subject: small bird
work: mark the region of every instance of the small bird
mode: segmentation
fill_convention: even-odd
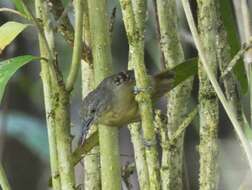
[[[120,126],[131,123],[131,122],[140,121],[140,116],[138,106],[138,104],[135,99],[135,95],[142,89],[136,89],[136,83],[133,69],[128,71],[122,72],[113,75],[106,78],[92,91],[83,99],[80,112],[82,125],[82,131],[81,144],[83,143],[86,135],[89,129],[92,124],[102,124],[113,127]],[[178,84],[190,76],[196,73],[197,68],[195,62],[192,62],[193,65],[183,63],[177,66],[171,70],[167,70],[156,75],[148,75],[150,87],[147,89],[150,90],[152,100],[154,101],[163,96],[167,92],[173,88]]]

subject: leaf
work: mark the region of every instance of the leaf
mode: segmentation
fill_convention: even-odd
[[[22,0],[11,0],[13,4],[14,4],[16,8],[20,13],[24,15],[28,18],[30,18],[30,15],[24,4]]]
[[[8,22],[4,24],[0,27],[0,54],[6,46],[10,44],[15,38],[15,37],[23,31],[28,25],[19,23],[17,22]]]
[[[13,58],[3,61],[0,62],[0,102],[1,102],[4,91],[7,84],[7,83],[14,73],[21,67],[27,63],[32,61],[34,60],[38,60],[39,58],[34,56],[28,55],[24,55],[26,56],[21,56]]]
[[[221,17],[223,21],[225,29],[227,33],[227,38],[231,48],[231,55],[234,56],[240,49],[240,43],[237,29],[235,16],[232,10],[232,1],[228,0],[222,0],[218,2],[220,3],[220,9]],[[244,94],[247,92],[248,88],[248,84],[247,80],[246,75],[244,64],[242,60],[238,60],[240,61],[234,66],[233,70],[236,77],[240,84],[242,93]]]
[[[198,58],[190,58],[192,59],[188,59],[176,66],[172,69],[170,70],[173,71],[175,74],[175,81],[173,85],[175,86],[182,82],[189,77],[194,75],[197,74],[198,68],[197,69]]]

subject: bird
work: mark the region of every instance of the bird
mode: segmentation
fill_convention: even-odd
[[[113,75],[109,76],[100,82],[101,83],[83,99],[81,104],[80,113],[82,129],[82,133],[80,142],[82,145],[90,128],[94,124],[101,124],[106,125],[112,127],[117,127],[122,126],[128,124],[132,122],[140,121],[140,115],[137,102],[135,98],[136,94],[144,90],[149,90],[151,98],[154,102],[176,86],[181,82],[186,79],[190,76],[196,73],[196,61],[192,62],[191,60],[191,65],[183,63],[173,68],[174,69],[164,71],[155,75],[147,75],[149,80],[149,87],[146,89],[138,89],[136,86],[136,80],[135,75],[133,70],[124,71]]]

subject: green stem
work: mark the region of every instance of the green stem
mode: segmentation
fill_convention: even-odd
[[[71,91],[76,80],[78,73],[80,65],[82,48],[82,40],[83,22],[83,4],[82,0],[76,0],[75,3],[75,26],[74,43],[73,52],[72,63],[70,69],[70,70],[66,83],[66,89],[67,91]]]
[[[150,190],[149,183],[149,177],[147,165],[146,160],[145,148],[142,139],[141,127],[140,123],[133,123],[128,126],[128,127],[130,131],[132,144],[133,144],[134,152],[134,156],[135,160],[139,186],[141,190]]]
[[[52,87],[50,74],[49,69],[49,64],[52,64],[52,62],[48,62],[48,63],[42,60],[41,61],[41,77],[43,86],[46,117],[47,124],[48,138],[49,145],[50,161],[51,170],[52,178],[52,185],[54,189],[60,190],[61,186],[59,174],[59,170],[58,155],[56,141],[55,123],[51,116],[50,115],[52,112],[52,102],[51,98],[52,92]],[[41,10],[41,1],[39,0],[35,0],[36,17],[41,19],[43,20],[47,17],[45,16],[45,12]],[[39,34],[39,38],[40,56],[43,57],[48,57],[48,52],[45,46],[44,40],[42,40],[41,34]],[[47,26],[46,27],[46,24],[44,28],[46,33],[51,37],[50,41],[50,45],[53,50],[54,48],[54,42],[53,35]]]
[[[134,150],[134,155],[136,166],[137,173],[138,177],[138,182],[141,190],[149,190],[150,188],[149,181],[149,177],[146,159],[145,148],[142,140],[141,125],[140,123],[133,123],[128,125]],[[142,8],[140,7],[146,7],[146,1],[137,0],[135,8],[136,21],[139,28],[142,28],[139,30],[144,30],[144,26],[145,22],[141,22],[146,19],[145,18],[146,12],[140,9]],[[129,70],[133,69],[133,65],[132,60],[130,60],[128,66]],[[129,57],[132,57],[131,52],[129,52]]]
[[[43,87],[51,92],[47,95],[49,99],[48,102],[50,103],[49,107],[51,108],[48,113],[52,124],[49,124],[49,127],[53,126],[52,135],[52,146],[55,146],[52,154],[57,154],[58,163],[57,168],[56,174],[53,172],[53,179],[58,179],[57,175],[58,172],[60,176],[61,190],[74,190],[74,169],[71,163],[71,144],[70,129],[69,106],[69,95],[64,86],[62,82],[61,74],[56,70],[55,66],[57,66],[56,61],[54,54],[54,41],[52,29],[49,21],[48,12],[43,0],[36,0],[36,5],[37,15],[41,20],[43,25],[39,25],[40,31],[40,36],[44,35],[45,39],[42,37],[40,41],[42,48],[46,47],[47,52],[41,52],[46,54],[45,58],[49,56],[48,63],[46,63],[46,68],[45,72],[43,77],[48,77],[45,79],[41,78],[45,84],[43,85],[48,85],[50,82],[50,86]],[[59,185],[57,180],[57,186]],[[44,51],[45,49],[41,50]]]
[[[218,99],[216,95],[215,91],[210,82],[205,71],[200,61],[198,71],[200,85],[199,87],[200,121],[200,143],[199,147],[200,159],[200,167],[199,184],[201,190],[213,190],[218,189],[217,185],[218,177],[217,161],[218,155],[218,148],[217,137],[219,126],[219,106]],[[217,27],[217,17],[216,6],[215,1],[209,0],[197,0],[198,6],[198,26],[200,34],[200,38],[202,43],[202,47],[206,54],[204,54],[210,66],[211,71],[216,78],[217,72],[217,49],[216,45]]]
[[[54,90],[51,98],[53,99],[53,108],[52,112],[53,116],[52,116],[55,121],[57,146],[59,165],[59,170],[61,181],[61,186],[62,190],[75,190],[74,169],[71,162],[71,147],[70,124],[69,101],[69,93],[65,90],[64,86],[58,86],[54,84],[53,86]]]
[[[243,132],[239,122],[236,118],[236,116],[226,99],[217,80],[211,70],[207,62],[207,60],[205,56],[206,55],[203,48],[202,48],[200,39],[196,28],[192,14],[190,7],[190,4],[188,0],[182,0],[182,2],[186,15],[191,32],[195,41],[195,44],[198,50],[200,59],[201,59],[203,65],[208,77],[216,92],[225,110],[233,125],[236,132],[247,157],[251,171],[252,171],[252,155],[250,151],[250,146]]]
[[[113,73],[112,66],[112,59],[109,34],[108,25],[108,21],[106,0],[89,0],[88,3],[90,24],[91,42],[93,56],[94,72],[95,80],[96,86],[106,77]],[[119,150],[118,133],[118,129],[115,127],[110,127],[102,125],[98,125],[99,133],[100,155],[101,171],[101,175],[102,189],[107,190],[117,190],[121,189],[121,182],[120,159]]]
[[[10,188],[10,184],[9,183],[5,172],[3,167],[1,163],[0,164],[0,186],[1,186],[3,190],[8,190],[12,189]]]
[[[159,172],[158,154],[156,147],[156,141],[153,120],[153,116],[152,103],[149,90],[148,91],[149,84],[149,80],[146,73],[146,69],[144,63],[144,33],[143,28],[138,27],[142,25],[136,22],[140,20],[136,17],[135,19],[131,0],[120,0],[124,22],[128,38],[130,52],[135,73],[136,81],[136,85],[138,89],[145,89],[139,93],[136,97],[136,99],[139,105],[139,108],[142,121],[142,125],[144,141],[151,145],[145,148],[148,171],[149,175],[150,189],[155,190],[160,189]],[[145,6],[138,6],[136,12],[141,11],[139,12],[146,13]],[[144,22],[144,20],[140,21]]]
[[[171,68],[184,60],[184,54],[181,43],[180,44],[178,33],[179,33],[177,28],[178,22],[176,7],[176,0],[156,0],[158,20],[159,24],[160,32],[160,44],[164,57],[165,64],[166,68]],[[162,189],[167,190],[177,189],[179,190],[183,189],[183,183],[182,181],[183,175],[182,171],[183,167],[183,150],[184,132],[176,143],[173,149],[163,149],[162,167],[163,169],[161,174],[162,182]],[[168,118],[167,129],[169,137],[171,138],[177,130],[180,123],[184,120],[184,116],[188,110],[187,111],[188,100],[189,100],[192,88],[192,76],[190,79],[182,83],[168,94],[167,114]],[[169,167],[164,167],[163,165],[167,166]]]
[[[84,186],[86,189],[99,190],[101,189],[100,166],[100,161],[99,146],[95,146],[90,152],[84,159]],[[92,63],[87,63],[83,61],[81,65],[82,69],[82,96],[83,98],[93,89],[94,85],[94,71],[92,67],[91,68]],[[88,7],[87,0],[85,0],[84,3],[83,24],[83,36],[84,42],[90,46],[91,42],[90,26],[89,22]],[[97,133],[97,128],[94,128],[96,126],[91,126],[94,130],[90,130],[90,133],[87,135],[92,134],[96,131]]]

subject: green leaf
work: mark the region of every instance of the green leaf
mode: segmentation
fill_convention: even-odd
[[[0,27],[0,54],[6,46],[10,44],[15,38],[15,37],[23,31],[28,25],[19,23],[17,22],[8,22],[4,24]]]
[[[21,67],[27,63],[32,61],[34,60],[38,60],[39,58],[34,56],[28,55],[24,55],[26,56],[21,56],[13,58],[3,61],[0,62],[0,102],[1,102],[5,88],[7,84],[7,83],[14,73]]]
[[[28,11],[24,5],[23,1],[21,0],[11,0],[13,4],[14,4],[16,8],[20,13],[24,15],[28,18],[30,18],[30,15]]]
[[[229,43],[231,47],[231,55],[234,56],[240,49],[240,43],[237,29],[235,16],[233,12],[232,5],[232,1],[228,0],[222,0],[218,2],[220,3],[220,9],[221,17],[223,21],[225,29],[227,33],[227,38]],[[240,61],[235,65],[233,70],[236,77],[240,84],[243,95],[244,94],[247,92],[248,88],[248,82],[246,77],[244,64],[242,60],[238,60]]]
[[[192,59],[188,59],[178,65],[174,67],[171,71],[175,73],[175,81],[173,85],[175,86],[182,82],[189,77],[194,75],[197,74],[198,68],[197,69],[198,58],[190,58]]]

